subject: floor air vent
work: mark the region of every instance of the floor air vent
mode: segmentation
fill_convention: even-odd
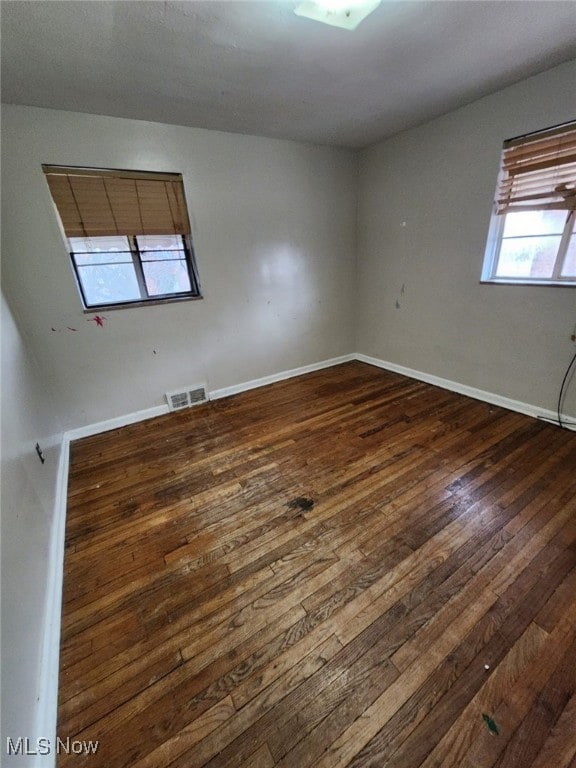
[[[165,394],[166,400],[170,411],[177,411],[199,404],[206,402],[208,400],[205,385],[196,385],[177,391],[169,392]]]

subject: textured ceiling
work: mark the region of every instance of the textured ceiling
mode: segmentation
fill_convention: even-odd
[[[456,108],[479,97],[576,57],[576,2],[525,0],[518,1],[444,0],[385,2],[353,32],[327,26],[293,14],[296,3],[283,0],[210,2],[181,2],[41,0],[37,2],[2,0],[2,101],[77,111],[359,148]]]

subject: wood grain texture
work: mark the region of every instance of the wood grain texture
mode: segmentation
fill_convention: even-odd
[[[556,427],[360,363],[349,363],[75,442],[71,448],[62,625],[58,732],[61,738],[100,740],[91,764],[111,768],[274,768],[367,768],[562,768],[576,761],[576,436]],[[77,756],[60,754],[59,768],[83,764]]]

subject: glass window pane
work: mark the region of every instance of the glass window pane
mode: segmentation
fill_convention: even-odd
[[[71,251],[75,253],[84,252],[97,253],[106,252],[129,251],[130,247],[127,236],[107,236],[105,237],[88,237],[84,238],[78,237],[73,237],[68,239]]]
[[[183,260],[174,260],[172,261],[143,262],[143,268],[148,291],[151,296],[176,293],[187,292],[191,291],[191,286],[186,264]]]
[[[561,234],[566,223],[567,211],[562,211],[549,210],[545,211],[535,211],[506,214],[503,237],[513,237],[535,235]]]
[[[133,265],[119,265],[104,266],[87,266],[78,268],[79,277],[82,284],[87,304],[111,304],[119,302],[134,300],[140,300],[141,296]]]
[[[141,260],[144,262],[148,262],[166,260],[174,260],[178,259],[185,260],[185,254],[183,250],[179,251],[169,250],[167,251],[150,251],[141,253]]]
[[[136,237],[139,251],[155,251],[178,250],[182,250],[183,248],[182,235],[152,235],[145,236],[141,235]]]
[[[561,277],[574,277],[576,280],[576,234],[573,233],[566,253],[561,273]]]
[[[560,236],[515,238],[502,241],[496,272],[496,277],[528,278],[550,278],[552,275],[560,241]]]
[[[84,266],[104,264],[115,263],[125,263],[132,264],[132,256],[130,252],[106,252],[104,253],[74,253],[74,257],[75,261],[78,266]]]

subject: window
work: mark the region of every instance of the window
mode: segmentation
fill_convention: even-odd
[[[502,161],[482,278],[491,282],[531,284],[576,285],[576,123],[570,123],[548,130],[506,141],[502,155]]]
[[[49,166],[43,166],[51,193],[62,224],[79,290],[85,309],[108,308],[152,302],[170,301],[200,297],[200,292],[181,175]]]

